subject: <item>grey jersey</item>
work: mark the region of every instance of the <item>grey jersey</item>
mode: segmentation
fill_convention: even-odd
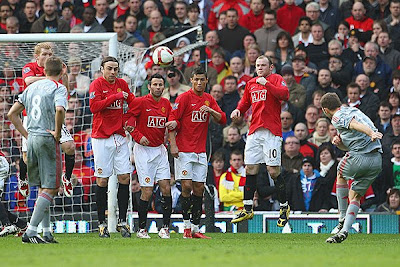
[[[340,135],[342,142],[350,151],[358,153],[368,153],[372,151],[377,149],[382,153],[382,148],[380,140],[372,142],[370,137],[363,133],[350,129],[350,122],[354,119],[358,122],[367,126],[374,131],[378,131],[377,130],[370,118],[358,109],[353,107],[342,107],[332,116],[332,124],[337,130]]]
[[[28,121],[27,132],[31,134],[48,136],[52,134],[47,132],[47,129],[51,130],[55,130],[55,116],[56,106],[62,106],[65,110],[67,107],[67,90],[65,86],[52,80],[44,79],[35,82],[27,87],[19,97],[18,101],[23,105],[24,105],[27,113]]]

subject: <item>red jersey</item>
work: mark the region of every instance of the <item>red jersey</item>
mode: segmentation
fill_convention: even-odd
[[[40,77],[45,76],[44,69],[44,67],[40,67],[37,63],[36,60],[35,62],[31,62],[25,65],[22,70],[22,77],[25,84],[25,78],[33,76],[38,77]],[[26,83],[25,86],[26,88]]]
[[[193,88],[177,97],[173,110],[170,117],[169,122],[174,120],[178,123],[177,130],[176,142],[180,152],[187,152],[202,153],[206,151],[206,141],[210,116],[207,112],[200,112],[200,108],[204,105],[208,106],[221,114],[221,118],[219,122],[222,125],[226,123],[226,115],[220,108],[214,98],[209,94],[204,92],[201,96],[199,96],[193,92]]]
[[[113,84],[111,84],[102,77],[99,77],[91,83],[89,93],[90,93],[89,102],[90,109],[93,114],[92,133],[92,138],[107,138],[114,134],[125,136],[125,132],[123,128],[123,102],[124,100],[122,90],[130,94],[126,100],[129,104],[134,100],[134,96],[130,91],[127,84],[123,79],[117,78]]]
[[[132,116],[136,117],[136,128],[131,134],[134,139],[139,144],[141,139],[144,135],[149,141],[149,146],[154,147],[160,146],[164,143],[165,129],[165,124],[171,112],[171,105],[168,99],[161,97],[159,101],[154,100],[153,96],[150,94],[142,97],[136,98],[130,103],[128,113]]]
[[[238,104],[237,108],[242,115],[252,106],[252,115],[251,124],[249,130],[249,134],[254,133],[259,128],[266,128],[273,134],[277,136],[282,136],[282,129],[280,116],[281,110],[281,100],[287,101],[289,98],[289,90],[282,76],[275,74],[270,74],[267,78],[266,76],[267,81],[266,85],[257,84],[256,81],[258,77],[256,77],[247,82],[243,97]]]

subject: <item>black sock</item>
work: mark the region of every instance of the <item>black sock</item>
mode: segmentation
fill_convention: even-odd
[[[199,225],[202,213],[202,205],[203,197],[201,196],[197,196],[193,194],[192,194],[191,198],[192,204],[192,223],[195,225]]]
[[[147,218],[147,214],[149,201],[145,201],[141,199],[139,201],[138,213],[139,217],[139,229],[146,229]]]
[[[105,213],[107,202],[107,187],[101,187],[97,185],[96,190],[96,199],[98,218],[99,224],[105,223]]]
[[[9,219],[11,223],[16,225],[17,227],[21,228],[21,229],[26,227],[27,226],[27,222],[24,220],[19,218],[15,215],[8,211],[7,210],[7,214]]]
[[[191,201],[190,197],[183,197],[181,194],[182,206],[182,212],[183,218],[184,220],[188,220],[190,219],[190,215],[189,213],[191,206]]]
[[[129,185],[119,183],[118,191],[117,195],[119,211],[119,220],[122,221],[126,222],[126,216],[128,207],[129,197]]]
[[[74,167],[75,163],[75,155],[76,154],[72,155],[65,154],[65,174],[67,179],[70,180]]]
[[[172,197],[170,196],[162,196],[161,203],[162,201],[163,217],[163,227],[165,227],[169,228],[170,220],[172,209]]]
[[[20,172],[20,176],[19,178],[24,181],[27,179],[27,166],[23,160],[23,158],[20,158],[19,165]]]
[[[244,191],[244,202],[247,201],[248,201],[249,204],[244,203],[246,204],[244,206],[246,211],[251,211],[253,207],[253,202],[254,194],[256,190],[256,184],[257,180],[256,179],[256,175],[252,175],[246,174],[246,179]],[[250,203],[251,201],[251,205]]]
[[[9,220],[7,212],[8,212],[8,211],[2,202],[0,200],[0,220],[3,225],[7,225],[11,224],[10,220]]]
[[[275,182],[276,190],[277,194],[277,198],[280,203],[283,204],[286,202],[287,202],[286,189],[286,185],[285,180],[281,174],[274,180]]]

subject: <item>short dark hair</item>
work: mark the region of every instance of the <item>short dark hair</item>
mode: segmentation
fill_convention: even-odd
[[[312,21],[309,17],[305,16],[304,16],[300,18],[298,24],[298,26],[300,26],[302,21],[307,21],[309,24],[311,28],[312,24]]]
[[[346,87],[346,92],[348,92],[348,89],[351,88],[358,88],[358,89],[361,94],[361,88],[357,83],[353,82],[349,83]]]
[[[391,149],[392,149],[394,145],[400,145],[400,139],[395,139],[395,141],[393,141],[391,145]]]
[[[56,76],[60,74],[61,74],[63,67],[63,63],[61,59],[57,57],[53,56],[47,59],[45,63],[45,69],[46,75],[51,76]]]
[[[155,74],[153,74],[149,79],[148,84],[151,85],[152,80],[155,79],[162,79],[165,86],[165,80],[163,76],[157,73]]]
[[[196,75],[203,75],[207,76],[207,74],[205,70],[201,67],[196,67],[198,68],[194,68],[191,74],[191,77],[194,77]]]
[[[104,57],[101,63],[101,67],[104,67],[105,63],[110,62],[114,62],[118,63],[118,67],[119,67],[119,63],[117,59],[114,57],[110,56],[106,56],[105,59]]]
[[[238,155],[243,157],[243,152],[237,149],[233,150],[230,154],[230,160],[232,156],[233,155]]]
[[[125,19],[121,16],[119,17],[113,21],[115,22],[113,23],[123,23],[125,27]]]
[[[340,99],[336,93],[326,93],[321,99],[321,106],[322,108],[326,108],[330,110],[334,110],[340,107],[342,103],[341,103]]]
[[[392,80],[396,78],[396,79],[400,79],[400,70],[398,69],[394,70],[393,69],[392,76]]]
[[[232,75],[228,75],[230,76],[225,77],[224,82],[224,84],[226,80],[234,80],[237,85],[238,81],[236,77]]]
[[[237,15],[238,15],[238,11],[237,10],[233,8],[229,8],[226,12],[235,12],[236,14]]]
[[[273,17],[276,18],[277,14],[276,16],[276,11],[269,9],[267,9],[264,14],[264,15],[267,14],[275,16]]]
[[[381,102],[380,103],[379,107],[386,107],[390,109],[391,111],[393,107],[392,106],[388,101],[383,101]]]
[[[225,159],[224,155],[222,151],[218,151],[214,153],[211,158],[211,162],[217,161],[217,160],[221,161],[225,161]]]
[[[187,12],[194,10],[195,10],[200,13],[200,9],[198,5],[199,4],[197,4],[193,2],[194,3],[189,4],[187,10],[189,11]]]

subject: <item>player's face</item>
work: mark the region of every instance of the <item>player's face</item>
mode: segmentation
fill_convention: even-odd
[[[195,92],[200,94],[204,92],[205,91],[208,80],[205,74],[195,74],[191,79],[191,81],[193,89]]]
[[[163,92],[164,88],[164,83],[163,79],[159,78],[154,78],[151,80],[151,84],[148,85],[151,95],[155,98],[160,98]]]
[[[119,67],[117,62],[111,62],[111,61],[105,63],[103,68],[102,69],[103,76],[105,80],[106,80],[110,83],[114,83],[119,70]]]
[[[266,58],[260,58],[256,60],[256,68],[257,76],[261,77],[265,77],[271,74],[271,73],[273,69],[273,65],[269,63],[268,59]]]
[[[42,48],[41,51],[41,52],[37,57],[37,62],[40,67],[43,67],[45,63],[46,60],[53,55],[53,53],[51,49],[46,49]]]

